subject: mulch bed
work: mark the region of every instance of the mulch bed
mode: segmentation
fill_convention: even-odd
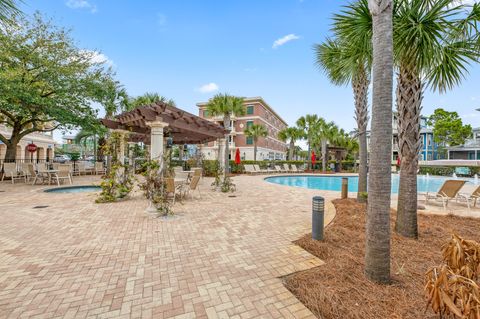
[[[392,283],[388,285],[378,285],[367,280],[364,275],[365,223],[366,206],[351,199],[333,201],[336,209],[335,220],[325,229],[325,240],[321,242],[312,240],[310,233],[294,242],[314,255],[325,261],[325,265],[285,277],[285,286],[319,318],[327,319],[334,318],[440,318],[430,309],[426,309],[426,299],[424,291],[424,273],[432,266],[442,263],[441,246],[449,240],[453,232],[466,239],[480,240],[480,220],[453,216],[418,215],[419,240],[402,238],[393,231],[396,212],[392,209],[391,220],[392,233],[391,246],[391,263]]]

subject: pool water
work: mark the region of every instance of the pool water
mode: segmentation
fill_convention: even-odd
[[[341,184],[342,178],[347,176],[276,176],[274,177],[269,177],[265,179],[267,182],[284,185],[312,189],[336,191],[341,191]],[[435,176],[417,175],[417,192],[436,192],[441,187],[445,180],[453,178],[451,177],[439,177]],[[358,176],[348,176],[349,183],[348,184],[348,188],[349,192],[357,192],[358,188]],[[392,193],[398,193],[399,181],[399,175],[392,175]],[[479,182],[477,180],[465,178],[468,182],[476,184]]]
[[[76,193],[89,192],[93,192],[100,191],[101,187],[91,185],[93,186],[77,186],[65,187],[53,188],[45,190],[45,192],[52,193]]]

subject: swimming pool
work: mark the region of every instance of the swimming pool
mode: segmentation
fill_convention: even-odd
[[[346,176],[316,176],[301,175],[297,176],[281,176],[269,177],[265,179],[267,182],[284,185],[312,189],[337,191],[341,191],[341,183],[342,177],[348,177]],[[444,182],[446,179],[452,179],[452,177],[439,177],[435,176],[417,175],[417,182],[418,192],[436,192]],[[348,186],[349,192],[357,192],[358,188],[358,176],[348,176],[349,181]],[[392,193],[398,193],[399,175],[392,175]],[[477,180],[466,178],[464,179],[475,184],[479,182]]]
[[[89,192],[93,192],[100,191],[102,187],[91,185],[87,185],[85,186],[76,186],[64,187],[52,188],[45,190],[45,192],[50,193],[74,193]]]

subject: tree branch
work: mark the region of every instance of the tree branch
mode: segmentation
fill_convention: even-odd
[[[0,141],[1,141],[5,144],[9,144],[8,139],[4,136],[1,134],[0,135]]]
[[[0,109],[0,113],[2,113],[8,117],[14,122],[16,119],[13,114],[10,113],[3,109]]]
[[[38,127],[34,127],[26,130],[22,132],[19,134],[20,138],[22,138],[27,135],[31,133],[38,132],[50,132],[56,129],[62,125],[60,123],[52,128],[48,129],[39,129]]]

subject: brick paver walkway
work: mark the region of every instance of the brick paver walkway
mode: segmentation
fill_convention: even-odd
[[[202,198],[176,204],[176,217],[168,219],[157,218],[145,212],[147,203],[138,192],[126,201],[110,204],[94,204],[94,194],[48,194],[41,191],[42,186],[0,184],[0,260],[0,318],[82,318],[86,317],[115,318],[309,318],[314,316],[283,286],[281,276],[318,265],[322,262],[290,242],[309,231],[311,216],[311,197],[319,192],[265,183],[262,177],[242,176],[233,178],[238,190],[235,197],[209,191],[210,179],[204,179],[202,183]],[[75,177],[77,184],[90,184],[92,177]],[[48,208],[32,209],[36,205],[48,205]],[[333,214],[329,213],[326,219],[331,219]]]

